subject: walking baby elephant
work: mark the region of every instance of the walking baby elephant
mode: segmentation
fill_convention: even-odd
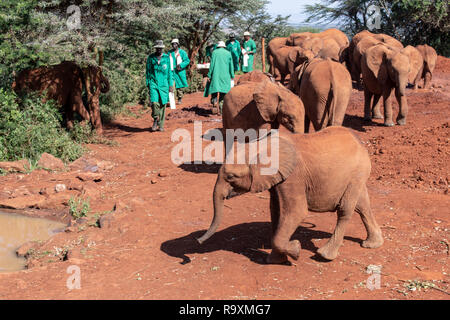
[[[362,242],[364,248],[376,248],[381,246],[383,242],[382,233],[371,211],[369,197],[366,185],[371,169],[371,165],[368,152],[359,140],[349,129],[341,127],[329,127],[316,133],[308,134],[285,134],[280,131],[278,139],[276,134],[267,136],[268,142],[261,144],[267,148],[260,148],[258,155],[249,155],[247,164],[234,164],[226,163],[220,168],[213,193],[214,215],[210,228],[198,241],[202,243],[212,236],[218,227],[223,214],[224,199],[239,194],[269,190],[270,194],[270,206],[272,225],[272,251],[266,261],[270,263],[282,263],[287,261],[287,256],[298,260],[301,246],[299,240],[289,240],[309,211],[324,212],[337,211],[338,220],[333,234],[328,242],[317,251],[320,255],[329,260],[335,259],[341,246],[346,228],[354,211],[358,212],[361,217],[368,234],[367,239]],[[268,166],[261,155],[278,154],[278,167],[270,165],[273,170],[269,173],[265,170]]]

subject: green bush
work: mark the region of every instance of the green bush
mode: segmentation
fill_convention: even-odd
[[[12,161],[25,158],[33,161],[37,161],[43,152],[47,152],[65,161],[72,161],[80,157],[84,151],[81,143],[74,141],[69,133],[62,126],[62,117],[60,111],[51,100],[43,103],[40,97],[36,94],[25,96],[20,98],[12,91],[0,88],[0,161]]]

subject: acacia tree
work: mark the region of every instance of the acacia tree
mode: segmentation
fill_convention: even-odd
[[[448,0],[393,0],[389,1],[385,0],[325,0],[320,4],[310,5],[306,5],[305,8],[309,15],[307,22],[315,21],[328,22],[328,23],[335,22],[345,31],[350,35],[352,35],[363,30],[368,29],[368,9],[371,4],[377,5],[381,10],[381,25],[380,29],[374,31],[389,34],[408,44],[414,45],[426,43],[433,46],[439,53],[448,56],[450,53],[450,43],[449,39],[450,23]]]

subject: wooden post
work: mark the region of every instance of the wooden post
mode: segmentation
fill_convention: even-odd
[[[262,71],[265,72],[266,72],[265,57],[265,39],[263,38],[261,39],[262,57]]]

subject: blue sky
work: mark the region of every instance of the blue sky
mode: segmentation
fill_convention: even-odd
[[[304,11],[304,5],[309,4],[320,3],[320,0],[271,0],[267,6],[267,10],[273,17],[279,14],[284,16],[291,15],[289,22],[294,24],[303,23],[307,16],[303,13]]]

